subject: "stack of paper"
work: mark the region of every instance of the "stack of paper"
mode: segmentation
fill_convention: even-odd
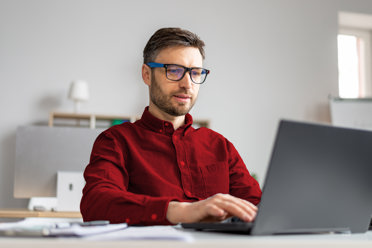
[[[63,219],[56,221],[51,220],[53,219],[33,218],[29,218],[19,222],[9,223],[0,223],[0,235],[7,236],[15,236],[28,237],[32,236],[41,237],[45,236],[48,237],[53,236],[57,237],[66,236],[73,236],[77,237],[86,236],[111,232],[127,228],[127,224],[94,224],[90,225],[82,222],[78,222],[74,221],[69,222]]]

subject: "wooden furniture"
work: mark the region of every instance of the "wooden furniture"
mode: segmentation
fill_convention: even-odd
[[[0,209],[0,218],[21,218],[36,217],[57,218],[82,218],[82,216],[80,212],[65,212],[45,211],[33,211],[25,209]]]
[[[70,125],[87,126],[83,123],[81,123],[82,120],[88,122],[88,126],[92,129],[97,128],[97,121],[106,122],[106,124],[102,126],[107,127],[111,125],[113,121],[128,121],[133,122],[139,118],[132,116],[107,115],[98,114],[78,113],[71,113],[55,112],[51,112],[49,117],[49,121],[48,125],[50,126],[61,125]],[[57,119],[62,120],[72,120],[72,122],[64,122],[61,124],[56,123]]]
[[[134,122],[140,118],[139,116],[132,116],[110,115],[97,114],[79,113],[51,112],[49,116],[49,121],[48,126],[60,126],[58,125],[67,126],[80,126],[85,127],[83,126],[89,127],[92,129],[101,127],[102,128],[107,128],[112,125],[120,123],[125,121]],[[195,120],[193,125],[195,128],[202,127],[209,127],[210,125],[209,120]]]

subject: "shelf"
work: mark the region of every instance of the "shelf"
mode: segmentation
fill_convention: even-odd
[[[113,121],[128,121],[132,122],[137,121],[138,117],[131,116],[111,115],[94,114],[80,113],[71,113],[55,112],[51,112],[49,117],[49,121],[48,125],[51,126],[56,126],[60,125],[65,126],[71,125],[78,126],[88,126],[92,129],[99,127],[97,123],[101,121],[106,122],[103,126],[105,128],[111,126]],[[74,122],[66,123],[66,122],[61,124],[61,123],[56,122],[57,119],[68,120],[75,120],[75,124]],[[86,121],[85,125],[81,121],[81,120]]]
[[[98,114],[78,113],[55,112],[51,112],[49,116],[49,122],[48,124],[50,127],[55,126],[69,126],[90,127],[91,129],[100,128],[107,128],[115,124],[118,124],[127,121],[134,122],[141,117],[135,116],[109,115]],[[210,124],[210,120],[194,120],[193,126],[196,128],[205,127],[209,128]],[[59,120],[60,122],[56,121]]]

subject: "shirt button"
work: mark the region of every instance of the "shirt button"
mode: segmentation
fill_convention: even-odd
[[[126,218],[125,222],[128,224],[129,224],[130,220],[129,218]]]
[[[163,124],[167,127],[169,126],[169,123],[165,122],[167,123]]]
[[[157,216],[156,214],[152,214],[151,217],[152,220],[156,220]]]
[[[164,131],[161,129],[159,129],[159,132],[162,133]]]
[[[190,191],[186,190],[184,191],[187,196],[190,196],[191,195]]]
[[[183,161],[181,161],[180,164],[181,166],[185,166],[185,162]]]

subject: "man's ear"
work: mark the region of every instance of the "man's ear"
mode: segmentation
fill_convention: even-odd
[[[144,81],[146,85],[150,86],[151,84],[151,74],[152,72],[150,67],[145,64],[143,64],[142,67],[142,75],[143,81]]]

